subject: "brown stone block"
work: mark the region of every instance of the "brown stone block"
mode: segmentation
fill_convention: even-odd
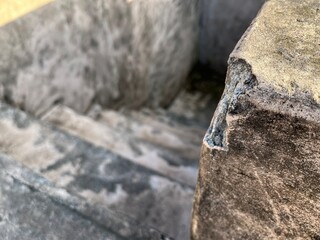
[[[194,205],[192,233],[194,240],[219,239],[320,239],[320,124],[319,89],[320,83],[319,30],[320,2],[311,0],[305,1],[270,0],[264,6],[256,19],[236,47],[229,60],[229,67],[226,83],[226,88],[204,140],[197,188]]]

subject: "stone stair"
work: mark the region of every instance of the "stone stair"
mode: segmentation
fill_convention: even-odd
[[[18,240],[50,239],[76,239],[85,240],[89,239],[120,240],[130,239],[135,240],[142,240],[146,239],[155,240],[170,240],[170,238],[161,233],[157,230],[140,224],[136,221],[118,212],[116,213],[107,209],[103,206],[95,203],[88,202],[83,199],[71,194],[64,189],[57,187],[51,182],[6,156],[1,154],[0,157],[0,218],[0,225],[1,239],[5,240],[20,239]]]
[[[59,105],[54,107],[39,119],[33,117],[6,104],[0,103],[0,152],[19,162],[52,183],[54,187],[68,191],[72,197],[76,197],[91,205],[107,209],[117,216],[125,215],[141,228],[151,229],[155,228],[179,240],[189,239],[189,233],[193,195],[197,176],[198,163],[201,141],[206,129],[195,125],[191,115],[183,116],[172,108],[168,110],[121,111],[103,110],[99,111],[93,116],[79,114],[65,106]],[[153,238],[147,235],[141,238],[131,236],[129,238],[121,233],[114,232],[124,239],[166,239],[165,237]],[[110,237],[109,239],[119,239]]]
[[[199,144],[201,144],[203,133],[200,129],[191,129],[188,132],[186,127],[173,127],[158,121],[151,117],[149,118],[136,112],[131,112],[124,114],[111,110],[103,111],[96,121],[86,116],[78,114],[72,110],[64,106],[57,106],[47,113],[42,119],[51,123],[67,132],[103,148],[108,149],[121,156],[137,164],[153,170],[167,177],[188,185],[194,187],[196,182],[197,168],[197,161],[200,153]]]

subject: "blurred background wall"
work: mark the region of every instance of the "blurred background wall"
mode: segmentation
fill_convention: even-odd
[[[200,15],[199,52],[199,59],[202,64],[207,64],[216,71],[223,74],[225,73],[227,64],[228,57],[238,41],[258,12],[265,0],[201,0],[200,7],[201,14]]]
[[[2,50],[0,57],[0,98],[36,115],[41,115],[54,104],[62,103],[82,113],[87,113],[95,104],[110,108],[128,107],[137,108],[142,106],[155,107],[166,107],[170,105],[181,89],[183,89],[193,65],[198,62],[224,75],[228,56],[237,42],[256,14],[264,0],[96,0],[92,1],[82,0],[56,0],[5,25],[0,28],[0,45]]]

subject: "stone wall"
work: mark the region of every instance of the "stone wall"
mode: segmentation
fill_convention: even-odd
[[[167,106],[174,98],[184,83],[195,56],[196,39],[198,32],[196,4],[196,0],[158,0],[150,1],[138,0],[130,1],[122,0],[116,1],[57,0],[5,26],[0,29],[0,45],[2,50],[0,58],[0,97],[11,103],[37,115],[41,115],[55,103],[63,103],[81,112],[85,112],[95,104],[114,108],[125,105],[130,107],[149,106]]]
[[[201,0],[201,11],[199,45],[199,59],[203,64],[207,64],[215,70],[222,74],[225,74],[227,66],[227,60],[229,56],[236,44],[250,24],[253,18],[255,17],[265,0]]]
[[[117,108],[123,106],[137,108],[141,106],[164,107],[169,105],[184,85],[188,74],[197,56],[201,62],[207,64],[216,71],[224,74],[226,70],[226,59],[258,10],[264,0],[156,0],[150,1],[138,0],[100,1],[68,0],[64,1],[60,0],[53,1],[48,4],[6,25],[0,29],[0,44],[2,51],[0,58],[0,98],[39,116],[56,103],[63,103],[81,112],[86,112],[93,106],[97,104],[107,107]]]

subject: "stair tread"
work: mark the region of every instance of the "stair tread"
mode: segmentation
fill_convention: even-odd
[[[128,135],[135,139],[138,139],[142,141],[153,145],[160,149],[165,149],[192,161],[197,165],[200,152],[200,147],[205,131],[189,127],[173,126],[160,122],[157,118],[146,116],[140,112],[132,111],[122,114],[116,111],[106,110],[102,112],[97,120],[102,123],[113,128],[122,133],[122,135]],[[187,160],[183,165],[189,165]]]
[[[1,239],[18,239],[22,240],[43,239],[78,239],[82,240],[91,239],[127,240],[140,239],[151,239],[155,240],[166,239],[170,239],[156,230],[146,226],[142,226],[133,220],[125,216],[107,209],[100,205],[88,203],[83,199],[71,194],[63,189],[55,187],[51,182],[4,155],[0,155],[0,191],[1,195],[0,202],[0,209],[1,223],[0,225]],[[34,227],[41,223],[41,228]]]
[[[164,147],[180,149],[181,145],[186,146],[186,145],[191,147],[198,148],[199,141],[201,144],[205,130],[199,128],[187,126],[180,125],[179,123],[175,122],[168,123],[160,121],[159,120],[157,115],[151,116],[138,111],[126,111],[125,113],[121,113],[117,111],[106,110],[101,113],[99,118],[97,120],[120,130],[124,128],[119,128],[119,126],[124,127],[125,130],[130,130],[136,133],[136,137],[143,139],[147,141],[155,141],[154,143],[159,145],[163,144]],[[166,132],[166,135],[162,134]],[[174,139],[170,140],[170,137]],[[169,142],[164,142],[167,140]],[[167,134],[167,138],[165,138]]]
[[[0,151],[12,157],[56,183],[58,187],[62,187],[77,193],[91,203],[100,203],[112,210],[123,212],[136,219],[139,224],[149,224],[179,239],[187,239],[189,235],[189,223],[191,216],[193,189],[185,185],[167,178],[163,175],[136,164],[112,152],[84,141],[63,131],[42,123],[24,113],[0,102]]]
[[[74,111],[64,106],[56,106],[43,117],[42,119],[51,123],[60,128],[97,145],[110,150],[130,160],[178,181],[182,182],[194,187],[196,182],[198,161],[200,152],[201,138],[201,133],[191,135],[186,131],[180,131],[154,120],[153,126],[151,121],[146,122],[142,121],[136,121],[128,116],[122,114],[111,110],[102,112],[98,122],[86,116],[78,114]],[[192,143],[192,136],[198,137],[198,141]]]
[[[203,131],[205,131],[210,123],[212,116],[212,114],[218,101],[213,98],[212,94],[201,92],[190,92],[183,90],[177,97],[174,101],[172,105],[167,109],[143,109],[143,112],[154,118],[166,123],[170,125],[181,127],[187,127],[189,130],[196,129]]]

